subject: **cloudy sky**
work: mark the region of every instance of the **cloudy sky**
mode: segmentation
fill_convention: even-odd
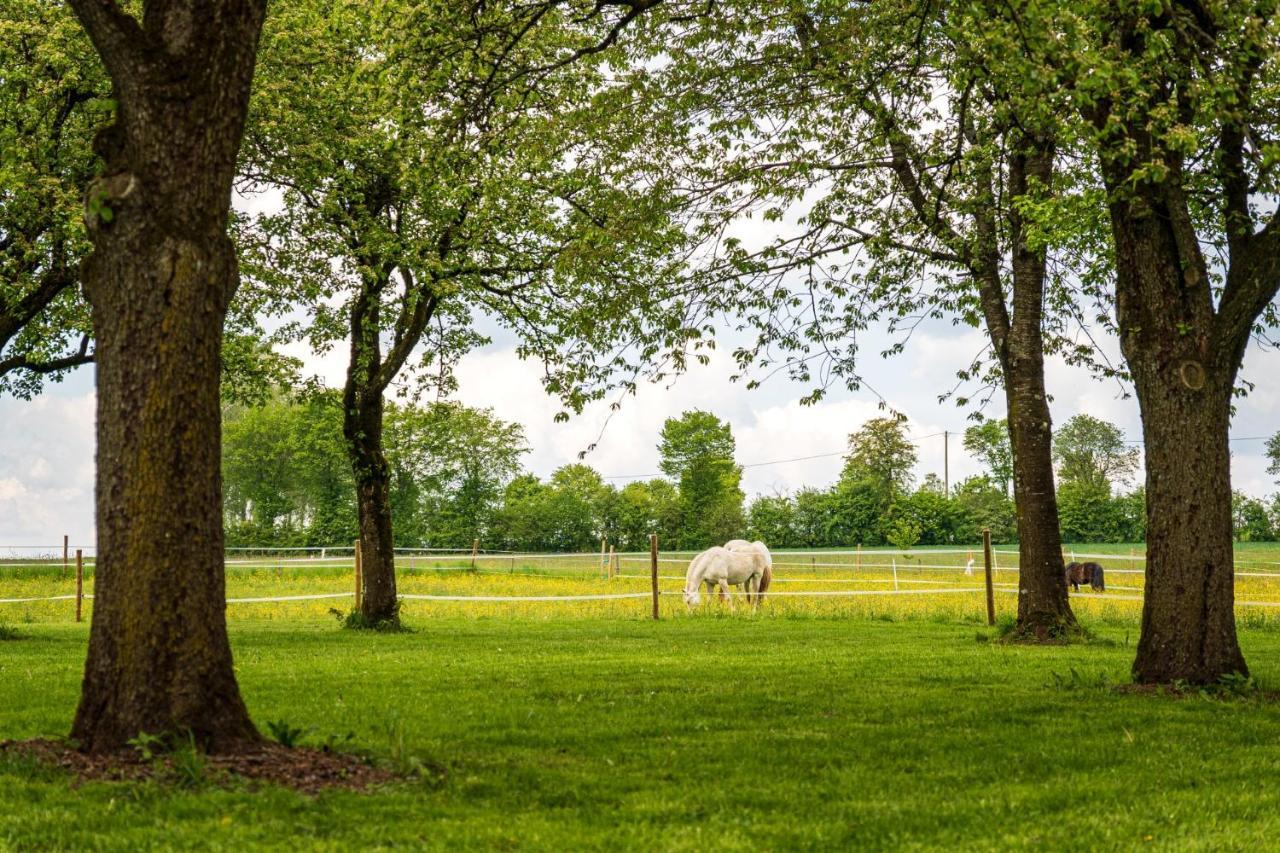
[[[726,356],[692,370],[672,385],[644,387],[611,416],[603,402],[566,424],[552,423],[559,406],[541,392],[538,366],[519,361],[511,341],[501,341],[466,358],[460,368],[460,401],[494,409],[501,417],[523,423],[532,446],[526,467],[542,476],[573,460],[595,440],[599,445],[585,460],[618,484],[658,472],[657,438],[664,420],[694,406],[712,411],[732,424],[747,494],[786,492],[805,486],[825,486],[838,476],[840,456],[779,463],[775,461],[842,452],[847,434],[868,418],[879,416],[878,399],[869,392],[834,391],[822,404],[803,408],[797,401],[806,390],[777,377],[755,391],[729,381],[734,369]],[[92,371],[86,369],[32,402],[0,399],[0,546],[53,545],[66,533],[79,543],[92,544],[93,432]],[[964,410],[936,400],[939,391],[955,385],[954,371],[982,347],[979,332],[938,324],[915,336],[907,353],[890,360],[879,359],[874,340],[866,343],[865,377],[891,404],[909,416],[908,433],[922,438],[917,476],[943,471],[943,438],[933,434],[951,431],[950,473],[953,484],[980,469],[964,452],[958,436],[967,424]],[[1081,411],[1118,423],[1132,440],[1141,436],[1136,400],[1122,398],[1116,385],[1096,382],[1080,371],[1054,362],[1048,376],[1056,424]],[[1250,350],[1243,373],[1258,387],[1239,407],[1231,433],[1239,439],[1270,435],[1280,428],[1280,354]],[[1262,441],[1234,440],[1234,485],[1259,497],[1277,491],[1272,477],[1266,474]],[[319,358],[294,350],[307,358],[307,370],[340,385],[343,352]],[[989,410],[994,417],[1002,414],[998,398]]]

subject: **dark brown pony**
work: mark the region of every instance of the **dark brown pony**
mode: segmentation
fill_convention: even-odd
[[[1065,565],[1065,580],[1075,591],[1079,591],[1080,584],[1087,582],[1094,591],[1105,591],[1104,573],[1102,568],[1098,563],[1090,562],[1072,562]]]

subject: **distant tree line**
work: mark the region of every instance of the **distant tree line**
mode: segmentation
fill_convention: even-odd
[[[661,476],[617,485],[586,464],[564,465],[545,480],[523,470],[522,460],[529,449],[522,428],[487,411],[441,401],[424,406],[388,404],[386,438],[396,543],[400,547],[468,548],[477,539],[487,548],[536,551],[591,551],[604,539],[622,550],[645,550],[652,532],[667,549],[696,549],[744,535],[778,548],[811,548],[977,544],[985,527],[997,542],[1017,542],[1008,432],[1003,423],[991,419],[967,428],[962,445],[986,470],[947,489],[937,476],[929,473],[917,487],[912,473],[919,457],[901,422],[890,418],[871,419],[850,435],[840,478],[829,487],[744,499],[731,427],[709,412],[691,411],[665,422],[659,447]],[[341,432],[341,399],[333,392],[276,397],[259,406],[228,406],[224,413],[223,477],[227,540],[230,545],[294,546],[347,543],[359,535],[352,474]],[[1067,542],[1139,542],[1145,539],[1144,490],[1127,488],[1138,469],[1139,455],[1113,424],[1084,414],[1071,418],[1056,432],[1054,447],[1062,539]],[[1234,528],[1239,541],[1274,541],[1280,528],[1280,494],[1268,503],[1237,492],[1233,502]],[[1280,441],[1273,441],[1268,450],[1274,473],[1280,473]]]

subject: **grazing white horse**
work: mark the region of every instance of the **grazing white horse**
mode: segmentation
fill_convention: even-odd
[[[753,548],[743,551],[734,551],[724,547],[715,546],[693,557],[688,569],[683,599],[688,606],[701,604],[700,587],[705,583],[709,590],[718,587],[721,601],[729,601],[729,584],[743,584],[750,603],[754,592],[757,604],[760,584],[770,560],[766,552]]]

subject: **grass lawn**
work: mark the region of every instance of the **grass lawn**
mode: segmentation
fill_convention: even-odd
[[[1124,681],[1133,653],[1120,626],[1101,629],[1116,645],[1021,649],[978,641],[971,623],[801,616],[763,618],[740,614],[648,622],[638,618],[478,618],[444,614],[415,618],[417,634],[369,636],[337,631],[333,620],[231,622],[239,677],[250,709],[261,726],[275,719],[306,728],[310,744],[353,733],[350,747],[402,765],[413,756],[448,772],[371,794],[331,793],[312,799],[282,790],[181,789],[150,784],[97,783],[71,788],[64,776],[12,759],[0,764],[0,850],[209,848],[348,849],[360,847],[714,849],[818,848],[997,849],[1266,849],[1280,836],[1280,707],[1259,702],[1121,695],[1097,684]],[[0,642],[0,740],[65,733],[76,701],[87,628],[63,623],[19,624],[22,640]],[[1263,687],[1280,687],[1280,630],[1255,628],[1242,631],[1244,649]]]

